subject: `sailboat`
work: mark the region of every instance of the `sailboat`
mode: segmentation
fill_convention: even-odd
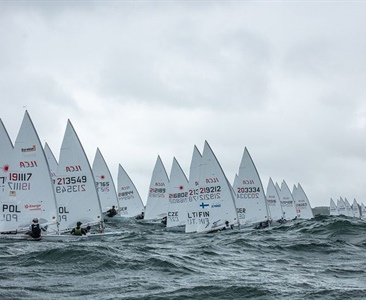
[[[355,198],[352,205],[353,215],[354,217],[359,219],[361,216],[359,207],[357,202]]]
[[[186,207],[186,221],[185,232],[188,233],[192,232],[196,232],[197,225],[199,221],[199,215],[195,213],[199,204],[199,195],[195,192],[197,187],[199,186],[200,167],[202,156],[196,145],[195,144],[193,151],[190,167],[188,187],[188,201]]]
[[[235,204],[233,189],[207,141],[205,141],[202,157],[199,169],[199,178],[198,185],[193,189],[189,191],[189,194],[193,196],[197,196],[197,202],[188,208],[191,210],[187,212],[189,221],[187,222],[194,222],[195,230],[198,233],[213,232],[224,228],[226,220],[231,225],[235,226],[239,225],[238,217]]]
[[[167,209],[167,222],[166,227],[170,229],[181,229],[183,232],[185,229],[186,220],[185,218],[187,209],[188,193],[188,181],[183,171],[176,158],[174,156],[170,174],[169,178],[168,193],[169,197]]]
[[[339,215],[337,207],[335,203],[331,197],[330,202],[330,215],[333,216],[337,216]]]
[[[314,218],[314,217],[310,203],[300,183],[298,183],[298,185],[296,189],[294,187],[293,191],[293,195],[294,199],[296,205],[297,215],[299,219],[309,219]]]
[[[118,206],[118,200],[116,190],[111,173],[99,148],[97,148],[95,156],[92,167],[95,182],[98,193],[101,206],[102,213],[104,214],[104,219],[110,219],[105,213],[114,206],[117,212],[121,210]]]
[[[282,223],[284,221],[282,209],[280,202],[280,198],[274,183],[273,182],[272,178],[269,178],[269,181],[267,187],[266,194],[266,198],[269,211],[270,219],[271,217],[272,224],[276,224],[272,222]]]
[[[288,186],[284,180],[283,180],[281,184],[281,188],[279,190],[280,201],[284,219],[288,220],[287,221],[296,219],[297,218],[297,214],[295,202],[293,198],[293,196]]]
[[[366,218],[366,208],[364,204],[362,202],[361,205],[361,219],[365,220]]]
[[[13,149],[13,145],[5,127],[1,119],[0,120],[0,201],[4,194],[6,184],[8,175],[10,161]]]
[[[150,183],[148,196],[146,204],[145,215],[143,222],[149,222],[156,223],[156,222],[160,223],[163,218],[167,216],[168,194],[168,189],[169,181],[167,173],[160,157],[158,156],[153,170],[152,177]]]
[[[136,187],[133,182],[124,169],[120,164],[119,166],[117,180],[118,201],[120,209],[120,216],[124,218],[131,218],[135,217],[143,212],[144,212],[144,206],[142,200],[138,191]]]
[[[267,222],[269,219],[269,215],[267,203],[261,179],[254,163],[246,147],[245,147],[239,169],[239,173],[235,177],[233,186],[236,197],[234,197],[240,224],[243,225],[248,224],[257,226],[261,222]]]
[[[61,232],[66,232],[75,227],[78,221],[82,222],[83,226],[92,225],[98,225],[103,226],[103,219],[102,212],[93,174],[87,157],[80,141],[72,125],[70,120],[68,120],[64,136],[61,147],[58,167],[56,173],[57,176],[55,186],[56,198],[60,217],[59,220],[60,223],[59,228]]]
[[[346,210],[346,208],[344,200],[343,200],[341,196],[340,199],[337,199],[337,208],[339,215],[347,216],[345,215],[347,215]]]
[[[9,161],[8,167],[2,169],[7,172],[7,182],[1,200],[2,213],[0,221],[0,232],[25,232],[31,224],[33,218],[38,218],[41,225],[51,227],[56,225],[58,215],[53,185],[50,174],[48,163],[41,143],[35,128],[27,111],[25,111],[24,117],[14,145]],[[9,144],[9,141],[4,142]]]
[[[344,202],[345,204],[346,212],[346,216],[351,217],[353,217],[353,211],[351,206],[347,199],[345,198]]]

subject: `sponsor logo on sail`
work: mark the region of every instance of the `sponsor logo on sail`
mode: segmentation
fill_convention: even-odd
[[[36,145],[34,145],[30,148],[23,148],[22,147],[21,152],[31,152],[36,151]]]

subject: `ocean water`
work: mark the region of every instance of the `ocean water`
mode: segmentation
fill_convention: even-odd
[[[257,230],[248,228],[211,234],[186,234],[182,232],[168,232],[160,226],[115,222],[106,225],[112,230],[123,231],[120,236],[107,238],[101,241],[74,241],[64,242],[0,240],[0,299],[194,299],[366,299],[366,222],[343,217],[331,217],[319,216],[312,220],[289,223],[269,229]]]

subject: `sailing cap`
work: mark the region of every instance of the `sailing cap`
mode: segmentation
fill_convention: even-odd
[[[77,223],[77,227],[78,226],[82,225],[82,222],[78,221]]]

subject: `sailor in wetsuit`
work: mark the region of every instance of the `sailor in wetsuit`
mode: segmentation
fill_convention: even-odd
[[[233,229],[234,226],[229,224],[229,221],[226,221],[225,224],[225,228],[224,226],[223,230],[229,230]]]
[[[144,219],[144,212],[142,212],[142,213],[136,216],[135,219],[137,220]]]
[[[114,205],[113,204],[112,208],[107,211],[107,215],[108,217],[112,217],[116,215],[117,213],[117,212]]]
[[[77,236],[86,235],[87,232],[86,231],[84,228],[81,228],[82,223],[79,220],[76,227],[72,229],[70,233],[73,235],[79,235]]]
[[[33,220],[33,224],[31,224],[29,228],[30,230],[26,233],[30,236],[36,239],[41,238],[41,233],[42,231],[46,231],[47,228],[42,226],[38,223],[38,218],[34,218]]]

